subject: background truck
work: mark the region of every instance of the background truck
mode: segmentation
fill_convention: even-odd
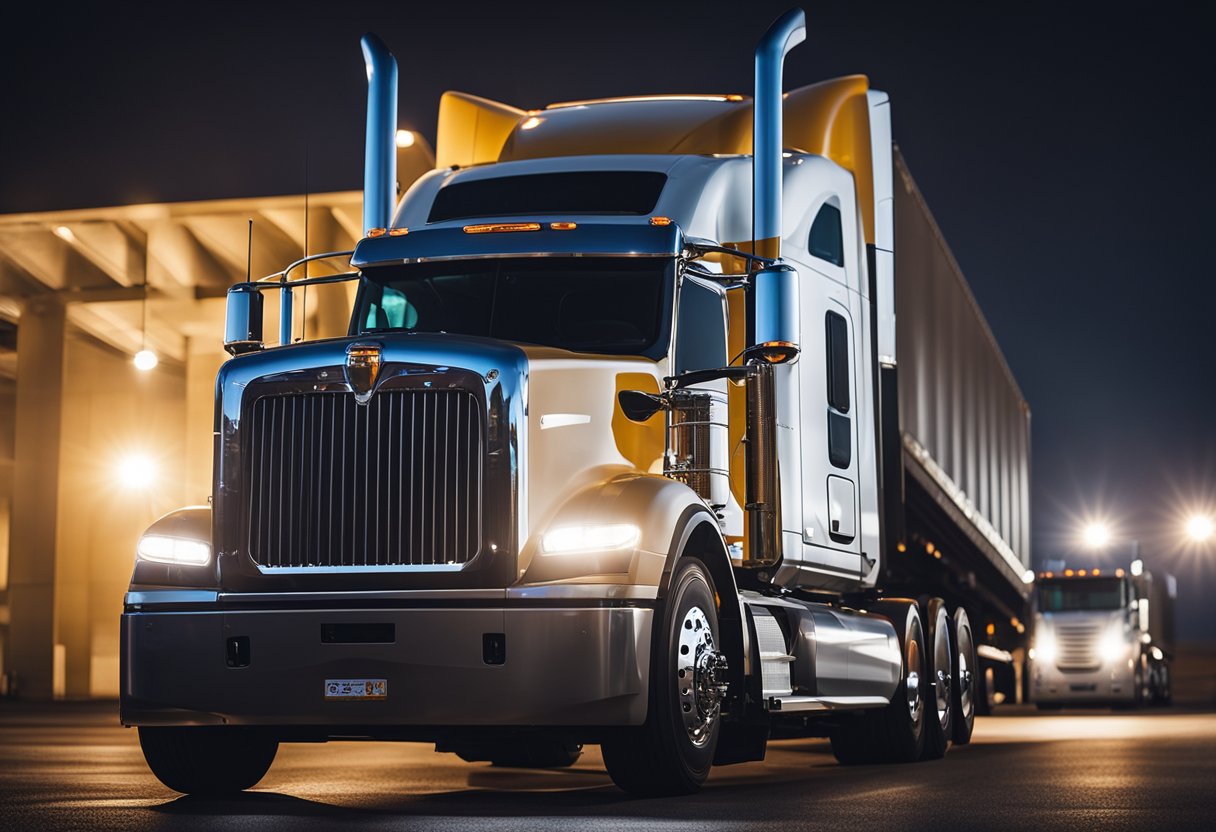
[[[1033,698],[1040,709],[1058,709],[1063,706],[1088,704],[1138,706],[1171,703],[1170,664],[1174,655],[1174,606],[1177,593],[1175,577],[1164,573],[1153,575],[1138,558],[1127,570],[1075,569],[1041,573],[1035,589],[1034,646],[1030,653]]]
[[[970,741],[976,711],[992,693],[978,662],[1018,658],[1028,593],[1028,411],[974,300],[891,141],[889,99],[857,75],[782,93],[783,56],[805,37],[800,10],[778,19],[757,48],[755,101],[736,95],[659,96],[562,103],[533,112],[459,93],[444,94],[439,111],[436,167],[398,199],[394,167],[396,62],[374,35],[363,38],[369,85],[364,205],[365,237],[348,257],[349,274],[294,279],[300,265],[229,290],[226,346],[234,355],[217,377],[213,504],[170,513],[142,536],[123,618],[122,722],[138,727],[147,763],[167,786],[185,792],[247,789],[267,771],[280,742],[364,738],[427,741],[470,760],[533,766],[570,765],[585,743],[599,743],[611,778],[633,794],[693,792],[714,765],[762,759],[771,732],[827,736],[842,763],[917,761]],[[358,281],[348,336],[291,344],[291,300],[303,285]],[[280,293],[280,346],[266,347],[262,330],[263,293]]]

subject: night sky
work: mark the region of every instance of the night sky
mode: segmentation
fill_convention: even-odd
[[[1192,506],[1216,512],[1216,272],[1210,265],[1216,170],[1210,114],[1216,77],[1216,15],[1211,4],[873,4],[807,1],[808,39],[787,61],[787,88],[859,71],[892,97],[896,139],[974,291],[1032,408],[1034,560],[1065,556],[1078,566],[1095,562],[1074,543],[1082,518],[1104,515],[1125,539],[1138,538],[1149,566],[1172,568],[1182,581],[1182,634],[1216,638],[1216,613],[1204,596],[1216,591],[1216,544],[1204,550],[1181,545],[1181,520]],[[361,188],[365,80],[357,38],[372,29],[396,52],[401,68],[400,123],[433,139],[438,97],[454,88],[528,108],[567,99],[664,92],[750,92],[753,43],[789,2],[521,3],[346,3],[222,3],[72,6],[30,2],[7,12],[0,58],[0,213],[302,192],[306,145],[313,191]],[[1129,559],[1127,543],[1113,546],[1099,566]]]

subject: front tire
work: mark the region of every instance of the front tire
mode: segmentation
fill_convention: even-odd
[[[277,753],[278,741],[254,729],[226,727],[139,727],[139,738],[146,762],[156,777],[168,788],[186,794],[220,794],[240,792],[256,785],[268,771]]]
[[[702,562],[688,557],[677,563],[661,613],[656,619],[652,642],[648,713],[645,723],[640,727],[620,729],[602,742],[601,750],[608,773],[619,788],[636,796],[659,796],[689,794],[698,791],[710,772],[720,732],[720,709],[726,686],[726,663],[718,649],[719,631],[714,586]]]

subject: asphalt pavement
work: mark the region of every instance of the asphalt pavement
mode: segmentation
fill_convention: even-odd
[[[1158,710],[1135,713],[1079,712],[1045,715],[1018,706],[979,720],[973,745],[952,750],[943,761],[898,766],[839,767],[823,740],[785,740],[772,743],[766,761],[716,769],[700,795],[675,799],[632,799],[615,789],[605,773],[597,749],[591,747],[571,770],[530,771],[467,763],[424,745],[356,742],[283,746],[269,774],[254,791],[226,800],[182,797],[160,785],[145,767],[134,731],[118,727],[114,703],[41,704],[0,703],[0,829],[305,830],[357,827],[361,829],[678,830],[790,829],[873,830],[1031,829],[1036,830],[1211,829],[1216,812],[1216,713],[1196,710]]]

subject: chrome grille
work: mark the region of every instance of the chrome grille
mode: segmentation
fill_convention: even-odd
[[[471,560],[480,550],[483,442],[480,405],[467,390],[410,390],[379,391],[367,405],[357,405],[350,393],[313,393],[266,396],[255,400],[246,417],[246,510],[249,551],[254,561],[264,567],[382,567],[459,565]]]
[[[1060,670],[1089,670],[1097,668],[1100,664],[1097,653],[1099,637],[1102,627],[1096,623],[1072,623],[1056,624],[1056,635],[1058,652],[1056,664]]]

